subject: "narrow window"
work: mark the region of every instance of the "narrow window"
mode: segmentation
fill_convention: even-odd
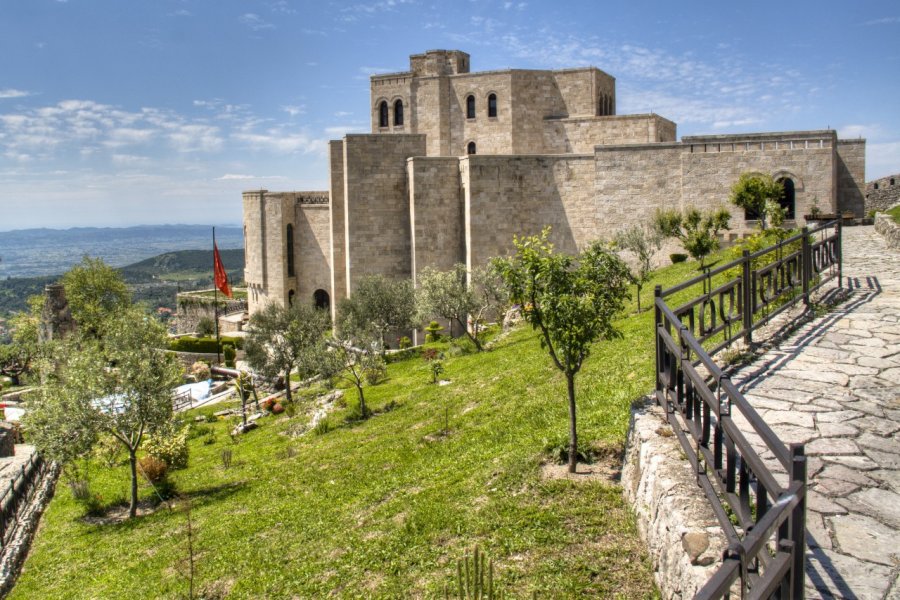
[[[488,97],[488,117],[497,117],[497,99],[496,95],[492,93]]]
[[[382,101],[379,106],[379,127],[389,127],[388,110],[388,104],[386,101]]]
[[[288,276],[292,277],[295,275],[294,260],[294,233],[292,224],[288,224],[286,230],[286,252]]]
[[[879,189],[879,184],[876,182],[874,185],[874,189],[877,190]]]
[[[891,186],[895,185],[895,179],[893,178],[890,179],[890,184]]]
[[[467,154],[472,155],[476,154],[476,143],[473,141],[468,143],[467,148]]]
[[[784,194],[779,203],[786,211],[786,219],[795,219],[795,185],[792,179],[788,178],[783,178],[779,180],[784,189]]]
[[[398,99],[394,104],[394,126],[401,126],[404,124],[403,101]]]
[[[473,95],[469,95],[466,99],[466,117],[473,120],[476,116],[475,103],[475,98]]]

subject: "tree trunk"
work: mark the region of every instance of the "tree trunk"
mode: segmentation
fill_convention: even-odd
[[[129,518],[135,518],[136,516],[138,497],[137,461],[136,456],[136,449],[129,448],[129,458],[131,474],[131,496],[129,512]]]
[[[641,311],[640,299],[641,287],[643,287],[639,285],[638,287],[637,285],[637,311],[639,315]]]
[[[356,386],[358,391],[359,398],[360,410],[362,418],[366,418],[368,411],[365,402],[363,388],[361,382],[357,382]]]
[[[287,369],[285,372],[285,399],[287,403],[292,403],[291,384],[290,376],[291,372],[291,369]]]
[[[569,413],[570,437],[569,452],[568,471],[575,474],[577,467],[577,437],[576,414],[574,374],[566,374],[568,395]]]

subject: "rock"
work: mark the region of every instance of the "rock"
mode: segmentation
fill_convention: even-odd
[[[507,331],[522,321],[522,316],[520,307],[516,306],[507,311],[507,312],[504,316],[502,324],[502,330]]]
[[[231,433],[232,436],[239,435],[245,433],[254,429],[258,428],[258,424],[254,421],[253,422],[249,422],[245,425],[241,423],[235,426]]]
[[[709,547],[709,535],[703,532],[687,532],[682,537],[682,547],[688,555],[692,565],[697,565],[706,566],[712,564],[716,558],[709,556],[701,557]]]

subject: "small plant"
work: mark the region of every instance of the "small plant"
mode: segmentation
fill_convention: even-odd
[[[386,363],[382,360],[374,360],[364,372],[364,377],[369,385],[375,385],[384,380],[387,374]]]
[[[445,371],[442,360],[436,360],[431,362],[431,368],[433,379],[433,383],[436,384],[438,383],[440,375]]]
[[[810,209],[810,214],[813,218],[817,218],[823,213],[818,205],[817,197],[814,197]]]
[[[197,326],[197,333],[201,336],[212,336],[215,332],[215,323],[211,318],[207,317],[203,317],[199,319]]]
[[[457,561],[456,584],[456,595],[451,595],[449,591],[445,586],[444,594],[445,600],[455,597],[459,600],[502,600],[506,596],[500,591],[494,592],[493,561],[485,557],[476,545],[471,556],[467,554],[462,560]]]
[[[428,363],[431,371],[434,385],[436,384],[440,375],[444,372],[443,359],[443,354],[432,348],[428,348],[423,353],[423,358],[426,363]]]
[[[77,479],[73,479],[68,482],[73,498],[81,502],[85,502],[91,498],[89,483],[87,479],[81,478]]]
[[[164,461],[152,456],[144,456],[139,461],[140,471],[149,482],[155,484],[162,482],[166,478],[168,467]]]
[[[209,365],[202,361],[195,361],[190,368],[190,374],[194,377],[196,381],[204,381],[210,379],[211,374]]]
[[[674,253],[670,255],[670,259],[672,264],[676,264],[686,262],[688,258],[688,255],[683,253]]]
[[[436,342],[440,341],[441,337],[441,333],[445,328],[436,321],[432,320],[429,324],[425,329],[426,335],[426,342]]]
[[[331,422],[327,419],[321,419],[317,423],[313,429],[313,433],[318,436],[323,435],[331,431],[332,427]]]
[[[222,350],[223,355],[225,364],[226,367],[233,368],[235,367],[236,351],[232,344],[224,344]]]
[[[228,469],[232,466],[233,453],[231,448],[223,448],[220,455],[223,469]]]
[[[404,350],[412,347],[412,342],[410,338],[406,336],[401,336],[403,337],[398,338],[398,345],[399,349]]]
[[[265,400],[261,405],[263,410],[271,412],[273,408],[276,403],[275,399],[270,398],[270,399]]]
[[[187,442],[189,431],[187,426],[177,432],[163,432],[147,435],[143,446],[148,455],[161,460],[173,469],[181,469],[186,467],[188,462],[188,447]]]

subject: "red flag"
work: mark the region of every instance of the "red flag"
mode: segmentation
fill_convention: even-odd
[[[229,285],[227,274],[223,266],[218,249],[214,241],[214,282],[216,287],[226,296],[230,298],[233,296]]]

